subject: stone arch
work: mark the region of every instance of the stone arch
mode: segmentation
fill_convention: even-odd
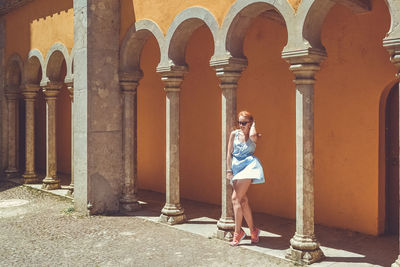
[[[42,80],[38,80],[38,77],[44,78],[43,73],[44,66],[44,62],[43,57],[40,51],[36,49],[34,49],[29,52],[27,60],[25,65],[25,69],[24,74],[25,74],[24,81],[27,83],[36,84],[40,84]]]
[[[293,20],[294,12],[288,1],[258,0],[238,0],[231,8],[225,18],[217,38],[215,53],[213,57],[214,59],[218,59],[220,57],[227,57],[244,58],[243,51],[243,43],[247,30],[251,23],[253,18],[263,14],[269,18],[276,20],[286,25],[288,32],[288,39],[291,35],[291,28],[289,23]]]
[[[312,48],[316,50],[326,51],[321,42],[321,33],[323,24],[326,17],[330,10],[336,3],[336,1],[312,0],[303,0],[300,5],[297,12],[296,17],[297,24],[301,25],[301,29],[296,36],[298,39],[296,40],[297,48],[304,49]],[[361,13],[366,12],[371,10],[371,0],[341,0],[340,3],[346,6],[351,9],[355,13]]]
[[[67,48],[61,43],[55,43],[50,49],[47,54],[43,72],[44,72],[44,77],[41,82],[56,81],[60,81],[61,77],[60,78],[61,72],[61,67],[64,60],[65,60],[66,66],[67,71],[66,77],[70,77],[71,73],[67,73],[71,70],[69,56]]]
[[[187,43],[190,37],[194,31],[203,25],[207,25],[212,34],[215,43],[219,29],[218,24],[215,18],[207,9],[200,7],[192,7],[187,9],[186,9],[176,16],[176,17],[171,24],[167,33],[166,38],[168,60],[171,60],[171,62],[166,62],[163,57],[160,64],[163,67],[168,67],[171,65],[185,66],[185,51]]]
[[[128,73],[136,70],[140,70],[140,58],[142,50],[146,42],[152,34],[157,41],[161,52],[161,57],[163,57],[163,51],[165,51],[165,40],[161,30],[158,25],[154,22],[150,20],[141,20],[132,25],[125,37],[122,43],[120,50],[120,72]]]
[[[5,83],[7,88],[10,89],[15,90],[19,90],[19,87],[23,81],[23,76],[24,78],[23,72],[24,68],[23,67],[23,62],[21,58],[18,54],[14,53],[9,58],[7,62],[6,70]]]

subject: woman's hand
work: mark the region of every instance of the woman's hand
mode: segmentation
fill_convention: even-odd
[[[227,172],[226,177],[227,180],[231,181],[233,177],[233,173],[231,172]]]

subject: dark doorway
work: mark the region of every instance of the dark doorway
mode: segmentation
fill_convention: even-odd
[[[386,210],[385,233],[390,234],[399,234],[399,86],[397,83],[390,91],[387,99],[385,124],[386,156]]]

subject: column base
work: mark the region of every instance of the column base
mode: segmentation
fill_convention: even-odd
[[[133,215],[134,212],[139,210],[141,207],[135,195],[129,194],[125,194],[120,200],[120,211],[122,214],[129,215]]]
[[[4,172],[7,178],[15,178],[18,174],[18,170],[15,168],[11,168],[4,171]]]
[[[311,264],[321,260],[326,257],[320,248],[319,244],[316,240],[315,236],[306,236],[300,235],[296,233],[294,237],[290,241],[291,246],[286,256],[286,258],[293,261],[307,264]]]
[[[400,267],[400,254],[398,258],[391,266],[392,267]]]
[[[74,186],[75,185],[71,184],[67,187],[68,191],[66,195],[70,197],[73,197],[74,193]]]
[[[232,241],[235,227],[235,223],[233,219],[229,218],[220,218],[218,222],[217,223],[217,227],[216,238],[223,240],[230,241]]]
[[[56,179],[52,177],[45,177],[42,182],[43,182],[42,187],[42,189],[50,190],[59,189],[61,188],[60,181],[59,179]]]
[[[32,172],[34,173],[24,173],[23,176],[24,180],[24,184],[35,184],[40,183],[40,182],[36,173]]]
[[[186,217],[185,214],[171,216],[167,215],[161,214],[159,220],[160,222],[165,223],[171,225],[173,225],[183,223],[186,221]]]
[[[177,204],[168,204],[167,202],[163,208],[161,212],[162,212],[159,219],[160,222],[165,223],[172,225],[182,223],[186,221],[186,217],[184,213],[184,209],[181,207],[179,203]]]

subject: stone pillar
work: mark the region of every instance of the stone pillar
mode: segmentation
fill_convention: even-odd
[[[63,84],[61,83],[50,82],[42,89],[45,95],[46,103],[46,118],[47,122],[46,131],[46,176],[43,180],[42,188],[50,190],[57,189],[61,188],[60,181],[57,176],[57,164],[56,141],[56,99]]]
[[[5,92],[6,97],[7,101],[8,115],[8,166],[5,172],[7,178],[11,178],[16,176],[18,172],[17,167],[17,134],[16,130],[17,124],[17,115],[16,117],[18,92],[17,88],[7,88]]]
[[[106,213],[114,213],[119,211],[122,188],[123,178],[122,103],[119,81],[120,15],[120,1],[112,0],[73,0],[74,20],[74,49],[75,53],[73,63],[74,101],[73,105],[74,173],[74,205],[76,210],[83,213],[97,214]]]
[[[385,39],[383,43],[385,48],[387,49],[390,55],[391,62],[395,65],[397,69],[397,73],[396,76],[400,84],[400,38],[396,39]],[[399,250],[399,255],[397,259],[392,265],[392,267],[400,267],[400,252]],[[400,247],[400,235],[399,236],[399,249]],[[399,106],[400,104],[400,98],[399,100]],[[400,190],[399,192],[399,197],[400,195]],[[400,141],[400,137],[399,135],[399,139]],[[399,229],[399,233],[400,233],[400,229]],[[399,227],[400,228],[400,224]]]
[[[227,147],[231,131],[235,128],[237,119],[236,98],[238,82],[241,76],[242,71],[247,67],[247,60],[239,58],[230,58],[225,60],[211,60],[210,65],[216,69],[216,74],[220,81],[220,86],[222,95],[222,124],[221,126],[222,130],[221,165],[222,199],[221,207],[222,209],[221,217],[217,223],[217,231],[216,235],[218,239],[230,240],[232,239],[235,226],[233,208],[231,200],[232,192],[232,187],[226,177],[226,165]]]
[[[128,215],[140,208],[136,194],[137,194],[137,89],[139,81],[143,76],[141,70],[134,73],[120,73],[120,85],[122,93],[123,103],[123,149],[124,171],[124,186],[122,196],[120,200],[120,211],[124,214]]]
[[[69,94],[71,101],[71,182],[69,186],[68,187],[68,191],[67,195],[69,196],[73,196],[74,188],[74,166],[73,162],[74,156],[73,157],[74,152],[74,148],[73,127],[73,87],[73,82],[69,82],[67,83],[66,83]]]
[[[34,138],[35,134],[35,113],[34,106],[36,95],[40,88],[39,84],[26,84],[25,88],[22,92],[25,102],[25,109],[26,117],[25,121],[26,125],[26,136],[25,141],[26,163],[25,172],[23,175],[25,185],[26,184],[35,183],[39,183],[38,177],[35,171],[35,142]]]
[[[290,260],[310,264],[323,259],[324,255],[315,236],[314,229],[314,110],[313,112],[315,74],[319,69],[319,64],[325,58],[325,53],[311,53],[309,52],[305,55],[298,55],[286,58],[290,64],[290,70],[295,74],[296,94],[296,232],[294,236],[290,241],[291,246],[287,256]]]
[[[179,98],[180,94],[180,87],[186,72],[186,67],[182,66],[174,66],[172,70],[160,73],[162,74],[162,80],[165,84],[166,100],[166,202],[161,212],[160,221],[165,223],[172,224],[183,223],[186,219],[186,217],[180,203],[179,176],[180,167],[179,166],[179,135],[180,119],[179,114],[180,110],[179,106],[180,102]]]

